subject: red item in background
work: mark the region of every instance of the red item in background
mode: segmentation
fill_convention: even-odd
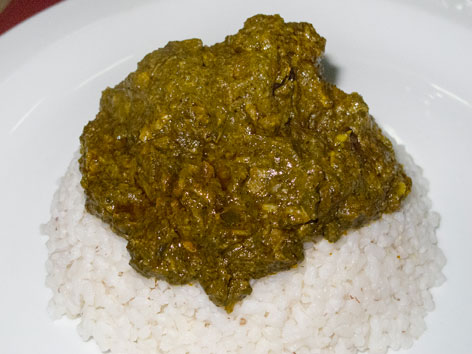
[[[4,10],[0,14],[0,35],[19,23],[44,9],[62,0],[11,0],[11,1]]]

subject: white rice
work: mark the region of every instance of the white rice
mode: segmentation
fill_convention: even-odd
[[[431,204],[427,196],[427,182],[401,146],[396,155],[413,180],[413,188],[401,211],[388,215],[367,227],[351,233],[333,245],[325,241],[306,245],[306,260],[295,269],[255,281],[252,293],[229,314],[214,305],[199,286],[169,286],[166,282],[143,278],[130,268],[125,240],[112,233],[107,225],[84,211],[84,200],[76,154],[52,202],[51,219],[42,232],[49,235],[46,285],[54,292],[49,307],[54,319],[66,315],[71,318],[80,318],[78,331],[83,340],[94,339],[102,351],[124,354],[143,353],[352,353],[368,350],[372,353],[384,353],[389,349],[409,348],[425,330],[424,316],[435,307],[429,289],[445,282],[441,270],[446,260],[437,243],[435,231],[439,223],[439,215],[431,210]]]

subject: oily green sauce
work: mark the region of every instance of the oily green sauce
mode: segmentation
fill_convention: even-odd
[[[199,282],[212,301],[230,312],[235,304],[251,292],[250,281],[293,267],[304,259],[303,243],[323,237],[334,243],[349,229],[360,227],[386,213],[396,211],[411,189],[411,181],[395,158],[392,146],[369,114],[368,108],[359,93],[347,94],[323,80],[318,64],[326,42],[309,23],[285,23],[281,17],[258,15],[248,19],[239,32],[212,46],[204,46],[199,39],[172,42],[146,56],[123,82],[104,91],[96,118],[87,124],[82,134],[80,166],[88,211],[106,221],[115,232],[127,240],[131,266],[144,275],[165,280],[172,284]]]

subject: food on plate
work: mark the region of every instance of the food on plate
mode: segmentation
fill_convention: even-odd
[[[326,42],[309,23],[285,23],[280,16],[257,15],[249,19],[239,32],[212,46],[204,46],[199,39],[172,42],[146,56],[123,82],[104,91],[96,118],[87,124],[81,137],[80,167],[88,211],[110,224],[113,230],[127,240],[133,268],[145,276],[163,279],[172,284],[199,283],[214,303],[231,311],[235,303],[252,292],[250,281],[293,267],[304,259],[303,243],[322,237],[334,243],[348,230],[362,226],[388,212],[396,211],[411,189],[411,182],[396,159],[391,144],[378,127],[360,95],[345,93],[322,78],[318,64]]]
[[[325,42],[308,23],[285,23],[281,17],[257,15],[247,20],[242,30],[211,47],[196,39],[172,43],[146,56],[123,82],[103,92],[98,116],[83,129],[80,152],[75,155],[55,195],[50,220],[43,230],[48,236],[47,284],[54,293],[49,307],[54,316],[80,317],[79,332],[85,341],[93,337],[102,351],[117,353],[354,353],[362,351],[381,353],[391,349],[408,348],[425,329],[423,318],[434,306],[429,289],[442,283],[445,259],[437,245],[435,230],[440,222],[437,214],[432,212],[424,178],[402,146],[395,146],[383,135],[359,94],[347,94],[323,80],[319,65]]]

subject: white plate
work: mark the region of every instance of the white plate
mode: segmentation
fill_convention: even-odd
[[[472,89],[472,16],[444,11],[421,0],[410,4],[385,0],[315,1],[220,1],[216,0],[158,1],[88,0],[65,2],[46,11],[0,37],[0,205],[1,229],[0,262],[0,353],[99,353],[94,343],[82,343],[69,320],[51,321],[45,310],[51,293],[45,286],[46,238],[39,235],[39,224],[48,220],[50,203],[58,179],[65,171],[72,154],[78,147],[82,126],[96,114],[101,90],[120,81],[146,53],[172,40],[199,36],[208,44],[219,41],[242,26],[244,19],[256,13],[280,13],[288,21],[310,21],[327,40],[327,58],[337,68],[336,82],[343,90],[360,92],[369,104],[371,112],[390,134],[405,145],[430,180],[433,206],[443,216],[438,240],[449,261],[444,270],[448,281],[433,292],[437,307],[427,318],[427,331],[408,353],[470,353],[472,349],[471,323],[472,313],[472,230],[470,201],[472,196]]]

